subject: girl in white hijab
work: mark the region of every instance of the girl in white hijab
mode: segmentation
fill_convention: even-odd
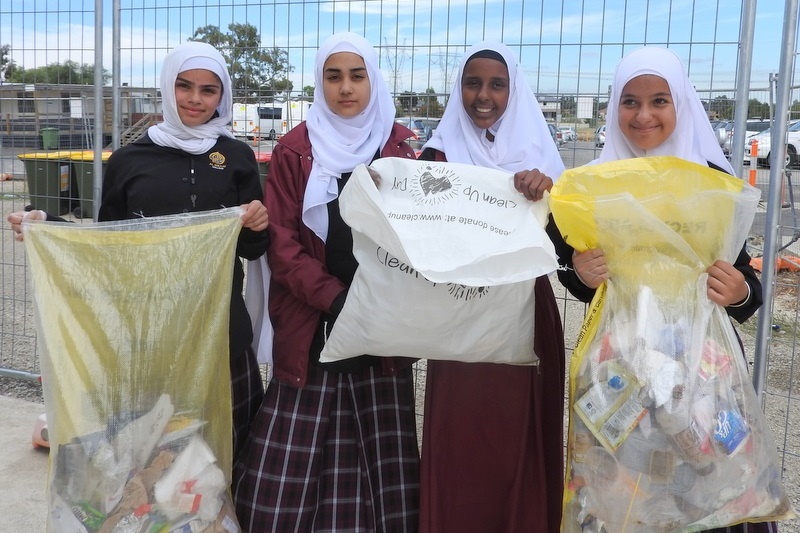
[[[253,260],[263,256],[269,243],[267,210],[262,202],[263,194],[254,152],[247,144],[233,138],[227,127],[232,111],[232,94],[231,83],[223,57],[213,46],[198,42],[189,42],[176,47],[165,57],[161,77],[164,122],[148,129],[145,135],[112,153],[103,174],[102,200],[97,215],[99,222],[213,210],[223,207],[241,206],[242,229],[239,235],[231,289],[229,347],[231,380],[234,460],[238,459],[252,419],[261,403],[263,385],[259,366],[252,348],[252,327],[242,294],[244,278],[242,259]],[[24,214],[11,214],[8,219],[18,228]],[[30,212],[37,218],[61,220],[53,214]]]
[[[394,105],[378,68],[376,50],[362,37],[349,32],[332,36],[320,46],[315,63],[315,98],[306,120],[281,138],[273,150],[264,201],[270,211],[269,290],[269,320],[274,327],[272,354],[274,372],[252,430],[248,451],[234,471],[234,497],[240,522],[245,531],[416,531],[418,519],[418,455],[412,367],[413,360],[364,356],[336,363],[320,363],[319,354],[344,303],[357,266],[352,250],[352,234],[339,213],[338,196],[356,166],[380,157],[415,157],[412,149],[404,142],[413,132],[394,122]]]
[[[678,157],[703,165],[710,163],[731,175],[735,172],[723,152],[710,124],[705,108],[685,72],[682,62],[673,50],[650,46],[635,50],[627,55],[619,64],[616,71],[606,116],[607,126],[605,144],[598,158],[592,163],[599,163],[637,157],[667,155]],[[663,143],[651,149],[642,149],[630,141],[623,133],[622,129],[614,126],[618,120],[622,90],[630,80],[643,75],[653,75],[663,78],[668,84],[675,113],[675,129]]]
[[[471,46],[464,54],[455,83],[442,118],[432,137],[422,149],[432,148],[446,154],[448,160],[514,172],[535,168],[555,180],[564,171],[564,165],[553,140],[539,104],[512,52],[508,47],[500,43],[487,41]],[[508,69],[509,92],[507,106],[503,115],[487,129],[476,125],[465,110],[461,87],[461,82],[468,59],[483,52],[493,52],[495,56],[500,56]]]
[[[731,174],[733,170],[717,142],[702,104],[684,70],[682,62],[672,50],[646,45],[629,53],[618,64],[608,108],[605,146],[593,164],[647,156],[675,156]],[[762,304],[762,287],[750,263],[750,258],[744,246],[734,264],[719,259],[709,266],[706,288],[709,299],[725,308],[728,315],[739,322],[747,321]],[[610,277],[603,251],[597,248],[577,253],[566,243],[552,223],[548,230],[562,266],[558,273],[559,279],[574,296],[585,302],[591,301],[596,289]],[[777,533],[777,524],[773,522],[739,524],[707,531],[717,533]]]
[[[563,473],[563,410],[565,359],[563,337],[557,305],[547,276],[535,280],[535,315],[519,317],[520,328],[534,328],[534,350],[541,360],[538,367],[428,360],[420,488],[420,533],[435,533],[446,531],[487,531],[513,533],[520,531],[557,532],[560,526]],[[514,185],[528,200],[540,201],[564,167],[539,105],[511,51],[499,42],[483,42],[469,48],[464,55],[444,114],[431,140],[425,144],[421,158],[469,164],[514,173]]]
[[[360,164],[368,164],[388,139],[393,127],[395,109],[393,101],[378,66],[378,57],[372,45],[361,36],[350,32],[336,34],[324,42],[317,53],[314,72],[315,76],[314,104],[310,109],[306,121],[312,148],[313,164],[305,195],[303,209],[303,222],[324,241],[327,235],[327,214],[324,206],[339,195],[336,181],[343,173],[350,172]],[[341,52],[351,52],[363,57],[369,79],[370,98],[367,107],[356,116],[344,117],[331,110],[323,92],[324,63],[330,55]]]
[[[180,149],[195,155],[202,154],[210,150],[220,136],[233,138],[233,134],[227,126],[231,122],[232,108],[232,84],[223,56],[210,44],[199,42],[188,42],[174,48],[166,57],[163,64],[160,79],[163,113],[163,122],[148,128],[148,135],[158,145]],[[179,115],[175,94],[175,83],[180,73],[194,69],[203,69],[214,73],[219,79],[222,85],[222,94],[214,115],[208,122],[191,127],[184,124]]]
[[[684,71],[682,63],[676,54],[669,49],[647,46],[635,50],[624,57],[617,67],[607,113],[606,144],[594,164],[636,157],[667,155],[678,157],[733,174],[733,170],[716,140],[701,102]],[[750,258],[744,248],[734,265],[720,260],[709,267],[708,298],[739,316],[753,303],[752,315],[760,304],[761,287],[749,263]],[[566,261],[569,268],[558,273],[563,283],[578,297],[589,295],[610,277],[602,250],[596,249],[566,256],[569,251],[551,232],[560,259]]]

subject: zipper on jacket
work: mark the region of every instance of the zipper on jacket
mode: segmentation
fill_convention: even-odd
[[[193,190],[196,183],[195,178],[194,158],[190,158],[190,183]],[[198,197],[193,193],[189,196],[192,203],[192,208],[195,209],[196,207],[196,198]]]

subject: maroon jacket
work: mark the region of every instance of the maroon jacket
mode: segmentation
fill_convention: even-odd
[[[273,355],[275,377],[285,383],[297,387],[302,387],[306,384],[310,345],[322,312],[330,312],[333,301],[346,287],[326,270],[325,245],[302,221],[302,207],[306,186],[312,167],[312,152],[305,121],[282,138],[274,148],[265,187],[265,204],[269,212],[271,244],[268,250],[268,261],[271,272],[269,300],[269,313],[274,330]],[[415,157],[413,150],[404,141],[414,135],[405,127],[395,124],[387,142],[381,151],[380,157]],[[408,367],[414,360],[399,358],[382,358],[382,369],[385,374],[392,375],[399,369]]]

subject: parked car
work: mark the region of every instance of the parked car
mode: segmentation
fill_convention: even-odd
[[[711,121],[712,128],[721,148],[725,151],[725,146],[731,136],[732,138],[733,121],[723,120]]]
[[[548,127],[555,144],[556,144],[557,148],[561,148],[565,141],[564,140],[561,131],[552,124],[548,123]]]
[[[757,151],[757,162],[768,166],[771,156],[771,132],[769,128],[762,132],[750,137],[746,143],[745,148],[745,159],[749,160],[751,156],[751,144],[754,140],[758,142]],[[798,162],[798,153],[800,153],[800,121],[795,121],[788,126],[787,133],[787,142],[786,151],[783,164],[784,168],[796,166]]]
[[[605,143],[606,131],[606,125],[602,125],[595,130],[594,137],[594,143],[595,147],[603,147]]]
[[[724,154],[728,157],[732,150],[732,146],[734,134],[734,121],[715,121],[711,123]],[[746,121],[745,145],[749,144],[749,139],[753,136],[766,130],[770,127],[770,121],[762,119],[752,119]],[[749,157],[744,159],[749,162]]]
[[[756,134],[760,133],[770,128],[771,124],[770,120],[764,119],[753,119],[746,122],[746,138],[751,137]]]
[[[563,139],[566,142],[573,141],[577,140],[577,134],[572,127],[563,127],[563,126],[558,129],[561,131]]]
[[[426,129],[427,139],[428,141],[432,136],[434,131],[438,125],[441,119],[439,118],[429,118],[418,118],[419,121],[422,122]]]
[[[424,124],[419,119],[412,117],[396,117],[395,122],[404,126],[411,130],[419,141],[426,142],[429,138]]]

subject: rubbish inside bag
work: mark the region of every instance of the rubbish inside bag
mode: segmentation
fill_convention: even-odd
[[[121,413],[110,420],[106,430],[78,437],[55,449],[55,471],[51,489],[56,493],[50,515],[59,530],[93,533],[115,533],[153,531],[239,531],[227,492],[227,483],[223,471],[217,466],[215,455],[202,436],[203,421],[183,414],[175,415],[169,396],[163,393],[148,412],[135,414]],[[227,519],[232,529],[217,529],[216,525]]]
[[[239,207],[206,212],[80,225],[40,221],[26,225],[26,250],[31,272],[37,332],[42,347],[41,364],[50,448],[47,528],[48,532],[97,533],[199,531],[234,533],[240,530],[228,494],[232,457],[229,357],[230,296],[242,212]],[[197,463],[203,457],[204,470],[180,467]],[[163,487],[157,500],[153,491],[159,481]]]
[[[740,341],[724,308],[707,298],[708,267],[720,259],[733,265],[744,244],[757,209],[760,192],[739,179],[699,164],[672,157],[642,157],[567,170],[551,190],[550,203],[553,218],[564,238],[575,250],[602,249],[610,278],[595,292],[573,354],[570,375],[570,420],[562,529],[564,533],[618,532],[635,533],[702,531],[740,523],[792,519],[795,514],[782,483],[777,450],[748,373]]]
[[[568,487],[570,496],[565,509],[567,531],[678,531],[697,526],[706,529],[727,525],[748,517],[775,516],[790,512],[774,458],[774,450],[765,432],[756,401],[739,357],[735,338],[712,328],[685,332],[686,347],[677,356],[674,350],[665,350],[669,355],[654,348],[661,340],[660,328],[674,329],[677,324],[663,303],[660,312],[649,316],[650,335],[632,335],[631,331],[642,330],[622,312],[609,313],[575,375],[572,408],[577,416],[572,418],[570,429]]]

